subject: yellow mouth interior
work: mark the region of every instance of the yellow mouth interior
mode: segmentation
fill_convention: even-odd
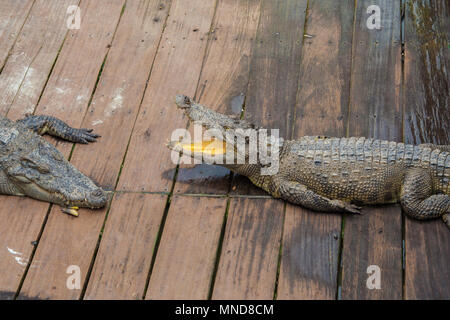
[[[208,141],[204,141],[192,143],[179,143],[179,144],[182,148],[184,150],[191,153],[197,153],[202,152],[200,153],[212,156],[224,154],[226,153],[226,144],[223,140],[213,139],[215,140]]]

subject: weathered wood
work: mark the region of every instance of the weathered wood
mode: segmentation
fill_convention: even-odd
[[[179,196],[174,196],[168,213],[156,259],[146,295],[146,299],[207,299],[209,291],[211,279],[215,263],[216,253],[221,231],[221,222],[225,213],[226,205],[226,198]]]
[[[5,0],[0,3],[0,72],[5,63],[9,53],[15,42],[24,23],[33,4],[34,0]]]
[[[249,85],[245,103],[245,117],[253,121],[259,126],[280,129],[280,135],[285,137],[289,134],[297,92],[303,29],[305,19],[306,1],[285,1],[278,3],[271,1],[262,1],[261,8],[261,14],[251,60]],[[276,199],[265,199],[255,200],[247,198],[242,198],[239,204],[239,208],[249,208],[245,215],[250,221],[241,224],[238,220],[227,224],[226,231],[228,235],[241,235],[254,232],[256,238],[253,243],[246,244],[244,239],[233,239],[226,243],[222,256],[225,260],[219,262],[222,268],[219,272],[214,289],[215,297],[230,298],[234,295],[239,297],[272,298],[274,293],[277,269],[274,262],[278,260],[280,240],[284,215],[284,210]],[[232,194],[258,194],[268,196],[265,192],[251,185],[247,178],[234,178]],[[258,250],[262,247],[270,248],[268,256],[254,255],[252,259],[248,259],[244,250],[236,251],[232,258],[227,257],[227,252],[234,245],[239,245],[248,250]],[[279,212],[273,216],[263,214],[259,216],[261,208],[251,203],[255,201],[261,201],[267,209],[279,206]],[[260,229],[262,225],[270,226],[270,234],[260,236]]]
[[[26,110],[31,106],[36,105],[40,94],[35,90],[42,89],[41,82],[46,79],[67,31],[64,21],[67,7],[78,2],[73,0],[61,1],[41,1],[37,0],[32,8],[29,17],[25,22],[14,46],[11,50],[11,54],[0,76],[0,114],[5,116],[16,96],[27,96],[30,105],[21,105],[22,110]],[[34,200],[16,197],[0,196],[2,205],[0,209],[0,220],[6,222],[1,225],[8,230],[0,233],[0,245],[3,249],[0,254],[0,267],[3,273],[9,277],[1,277],[0,290],[7,293],[1,295],[11,299],[18,288],[26,266],[31,256],[34,246],[32,242],[38,240],[39,234],[48,209],[48,204]],[[15,1],[15,5],[24,5],[23,1]],[[17,28],[14,23],[9,27]],[[36,266],[41,263],[37,261]]]
[[[147,0],[128,3],[115,37],[89,110],[81,126],[93,128],[102,136],[98,143],[91,145],[76,145],[71,161],[77,167],[81,169],[105,188],[114,190],[136,117],[140,108],[146,85],[155,57],[170,7],[170,1],[166,1],[164,7],[159,0]],[[135,181],[142,181],[142,176],[133,177]],[[146,167],[143,171],[153,171],[151,167]],[[171,13],[172,18],[177,19],[176,13]],[[143,157],[141,163],[147,163]],[[163,145],[156,147],[163,149]]]
[[[349,136],[365,136],[398,141],[402,139],[402,115],[400,99],[401,70],[400,7],[396,1],[358,1],[356,12],[355,31],[353,43],[353,53],[349,116]],[[346,216],[342,257],[342,299],[402,299],[402,234],[401,211],[399,206],[382,207],[368,208],[364,210],[367,214],[360,216]],[[365,282],[369,276],[366,272],[369,265],[377,265],[381,271],[381,289],[368,289]],[[366,11],[369,6],[375,4],[381,8],[381,29],[371,29],[367,28],[367,19],[372,15]]]
[[[450,121],[449,108],[450,74],[448,70],[450,66],[450,58],[447,39],[450,34],[450,7],[447,1],[407,1],[405,9],[405,71],[404,96],[405,124],[404,128],[406,142],[413,143],[421,143],[428,142],[442,144],[450,144]],[[406,217],[405,222],[405,299],[450,299],[450,275],[448,259],[450,255],[450,234],[441,219],[421,223]]]
[[[280,136],[285,137],[290,136],[298,85],[303,34],[307,1],[285,1],[279,2],[268,0],[262,0],[261,15],[254,49],[252,55],[248,93],[245,102],[245,118],[253,122],[258,126],[270,129],[279,129]],[[254,186],[247,178],[240,176],[235,176],[232,183],[232,194],[249,195],[267,195],[264,191]]]
[[[153,69],[149,81],[149,85],[142,103],[129,146],[117,189],[124,190],[162,192],[170,191],[173,181],[174,171],[169,171],[177,165],[171,160],[171,152],[165,146],[166,142],[170,140],[172,132],[176,129],[186,127],[186,120],[176,107],[174,102],[176,94],[182,93],[190,96],[194,95],[199,77],[205,50],[215,8],[215,1],[204,1],[198,0],[190,1],[188,6],[185,1],[178,0],[172,2],[171,11],[155,60]]]
[[[0,299],[12,299],[14,296],[20,283],[34,247],[33,242],[38,240],[39,234],[48,209],[48,204],[27,198],[17,197],[0,196],[1,207],[0,208],[0,218],[2,222],[0,225],[0,268],[1,272],[0,281]],[[40,261],[36,261],[36,265],[40,266]]]
[[[284,206],[282,201],[275,201],[271,199],[253,199],[240,197],[231,199],[223,245],[212,297],[214,299],[273,299],[278,264],[279,250],[281,238]]]
[[[287,204],[283,236],[281,265],[278,283],[277,299],[334,299],[336,295],[338,262],[340,231],[341,233],[341,215],[337,214],[311,212],[303,208]]]
[[[344,243],[342,257],[342,299],[402,299],[402,255],[401,212],[399,204],[384,207],[374,208],[367,207],[362,209],[363,216],[346,216],[345,223]],[[368,278],[375,272],[368,267],[373,265],[379,267],[381,279],[380,289],[368,289],[374,283],[370,281],[369,287],[367,285]]]
[[[1,74],[0,79],[0,114],[6,114],[10,108],[24,109],[28,112],[33,111],[36,105],[61,46],[68,31],[65,21],[67,18],[66,11],[69,6],[78,4],[79,0],[36,0],[27,20],[24,25],[19,35]]]
[[[450,114],[448,110],[450,103],[450,77],[448,69],[450,62],[444,53],[450,50],[447,47],[447,38],[450,34],[449,26],[444,30],[445,18],[439,19],[438,15],[447,13],[447,20],[450,16],[450,5],[444,1],[433,0],[429,1],[417,1],[407,0],[405,7],[405,92],[404,96],[405,116],[405,141],[411,143],[428,143],[447,144],[450,140]]]
[[[294,128],[294,138],[311,135],[345,136],[349,98],[351,56],[353,25],[354,1],[309,1],[307,23],[305,30],[307,36],[304,40],[300,73],[300,82]],[[289,204],[286,209],[282,248],[282,254],[277,299],[332,299],[336,298],[339,246],[341,227],[341,214],[317,213]]]
[[[39,112],[42,105],[51,105],[44,112],[48,114],[53,114],[67,121],[76,127],[80,126],[85,112],[88,106],[89,98],[82,101],[76,102],[78,95],[93,91],[107,47],[117,26],[124,2],[123,0],[104,0],[93,2],[82,2],[81,11],[85,12],[82,18],[80,29],[69,35],[65,43],[68,47],[62,50],[51,77],[48,82],[46,89],[39,104]],[[69,290],[66,285],[68,275],[65,270],[71,265],[79,266],[83,283],[91,261],[92,254],[96,246],[100,229],[106,212],[106,208],[98,211],[85,210],[79,211],[82,218],[78,219],[61,214],[59,206],[53,206],[35,256],[21,290],[21,295],[54,298],[79,298],[80,290]],[[60,143],[59,148],[67,158],[70,154],[72,143]],[[40,259],[45,261],[41,266],[36,264]],[[65,105],[74,106],[75,110],[65,107]],[[64,90],[64,94],[59,95],[59,89]],[[85,57],[79,61],[78,56]],[[55,101],[54,106],[51,101]]]
[[[131,193],[118,193],[114,197],[102,237],[101,242],[84,299],[141,299],[143,296],[154,247],[167,199],[167,195],[158,195]]]
[[[250,68],[251,50],[255,39],[260,12],[260,0],[225,0],[218,3],[212,32],[200,78],[197,94],[199,102],[218,112],[237,115],[241,115],[247,89]],[[174,192],[179,193],[224,194],[228,192],[230,181],[230,171],[222,167],[204,164],[195,166],[182,164],[179,169]]]

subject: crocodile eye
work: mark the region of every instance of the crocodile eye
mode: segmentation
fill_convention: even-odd
[[[34,169],[38,171],[42,174],[45,174],[50,172],[50,170],[48,166],[34,162],[33,160],[29,158],[23,157],[21,160],[22,164],[27,167]]]
[[[50,172],[49,168],[48,167],[43,165],[40,165],[34,168],[39,171],[41,174],[45,174]]]

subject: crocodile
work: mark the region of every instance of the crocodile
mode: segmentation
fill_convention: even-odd
[[[268,164],[260,155],[257,161],[250,162],[249,141],[248,137],[243,140],[246,148],[239,148],[237,129],[260,129],[255,125],[242,119],[217,113],[183,95],[177,95],[176,104],[187,116],[190,122],[201,123],[203,129],[215,130],[221,133],[209,139],[203,138],[198,142],[171,139],[166,145],[176,155],[183,155],[208,163],[223,166],[240,175],[247,176],[252,183],[264,190],[272,196],[309,209],[322,212],[360,214],[363,205],[375,205],[399,202],[404,212],[410,217],[422,220],[442,217],[445,224],[450,228],[450,145],[421,144],[417,145],[360,137],[348,137],[305,136],[295,140],[286,140],[277,137],[276,141],[268,140],[266,149],[277,145],[279,157],[278,171],[273,174],[262,174],[261,169]],[[242,163],[216,160],[230,152],[236,154],[241,153],[246,160]],[[225,134],[227,130],[235,130],[234,136]]]
[[[20,196],[27,196],[35,199],[60,205],[64,212],[77,217],[79,207],[85,207],[94,209],[104,207],[108,200],[106,192],[78,170],[50,143],[42,137],[45,133],[72,142],[85,144],[96,141],[100,136],[92,132],[92,129],[77,129],[71,127],[61,120],[51,116],[41,115],[30,115],[15,121],[0,116],[0,194]]]

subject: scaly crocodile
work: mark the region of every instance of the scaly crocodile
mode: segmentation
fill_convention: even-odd
[[[72,128],[62,121],[50,116],[38,115],[29,116],[15,122],[0,116],[0,194],[22,196],[28,196],[35,199],[58,204],[63,208],[63,212],[76,216],[78,207],[99,208],[104,207],[107,202],[107,196],[104,190],[98,187],[87,177],[81,173],[63,157],[61,153],[51,144],[40,136],[46,133],[73,142],[86,144],[95,141],[100,136],[87,129],[78,129]]]
[[[421,220],[441,217],[450,229],[450,146],[429,144],[415,145],[359,137],[339,138],[316,136],[306,136],[294,141],[278,139],[279,151],[279,171],[272,175],[261,175],[261,168],[268,163],[258,161],[252,164],[248,161],[249,157],[248,146],[244,149],[245,164],[217,162],[217,156],[229,152],[242,153],[242,148],[237,148],[237,142],[226,135],[227,129],[257,129],[256,126],[244,120],[236,119],[213,111],[197,103],[188,97],[180,95],[176,97],[176,105],[183,110],[191,122],[199,121],[204,128],[218,130],[224,138],[217,143],[217,139],[213,140],[214,147],[208,147],[213,141],[190,142],[170,141],[167,146],[178,153],[226,167],[236,173],[246,176],[257,186],[263,189],[271,195],[316,211],[327,212],[335,212],[360,213],[361,205],[370,205],[400,202],[402,208],[407,215]]]

